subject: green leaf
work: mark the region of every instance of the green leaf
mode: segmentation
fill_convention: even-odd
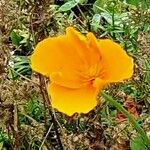
[[[2,150],[3,146],[3,142],[0,142],[0,150]]]
[[[112,24],[112,18],[111,14],[106,12],[102,12],[101,15],[109,24]]]
[[[12,31],[10,35],[10,37],[12,41],[12,42],[15,46],[19,46],[20,44],[21,39],[22,40],[20,36],[18,35],[17,34],[15,31]]]
[[[13,80],[16,80],[19,76],[18,74],[24,75],[25,76],[30,77],[30,76],[32,72],[31,73],[31,68],[30,66],[28,57],[24,56],[16,56],[11,59],[13,60],[9,60],[11,61],[9,62],[13,64],[11,65],[10,66],[8,77]]]
[[[81,4],[85,4],[89,1],[87,0],[75,0],[77,3]]]
[[[26,113],[33,118],[38,121],[42,121],[41,118],[43,118],[44,110],[43,106],[41,105],[37,96],[35,95],[33,95],[26,105],[25,108]]]
[[[60,7],[58,11],[60,12],[69,11],[70,10],[78,4],[78,2],[74,0],[70,0],[72,1],[69,1],[64,4]]]
[[[96,0],[94,4],[93,5],[93,9],[95,13],[100,13],[104,11],[103,7],[105,3],[106,4],[107,3],[103,1],[105,0]]]
[[[145,82],[149,84],[150,86],[150,62],[148,61],[146,62],[145,63],[146,73],[145,78]]]
[[[145,145],[142,138],[139,136],[130,141],[130,146],[131,150],[148,150],[148,149]]]
[[[106,0],[108,1],[104,0],[96,0],[94,4],[93,5],[93,9],[95,13],[107,12],[105,11],[109,12],[114,13],[120,12],[122,7],[123,7],[123,4],[120,2],[116,0],[117,1],[111,0]]]
[[[139,2],[139,0],[126,0],[127,3],[135,6],[138,6]]]
[[[97,31],[100,25],[100,23],[101,15],[99,14],[95,14],[92,19],[91,27],[92,27],[94,31]]]
[[[18,75],[15,71],[10,68],[8,74],[8,78],[14,80],[16,80],[18,76]]]
[[[114,106],[120,111],[125,115],[123,116],[126,116],[134,128],[136,129],[140,136],[143,144],[142,143],[143,147],[147,147],[146,146],[150,149],[150,140],[149,138],[143,129],[139,124],[132,116],[123,106],[110,96],[104,92],[101,92],[101,94],[105,99],[106,100],[112,104]],[[137,149],[140,150],[148,150],[146,149]],[[131,149],[134,150],[138,150],[136,149]],[[132,143],[131,145],[133,146]],[[135,141],[134,143],[136,143]]]

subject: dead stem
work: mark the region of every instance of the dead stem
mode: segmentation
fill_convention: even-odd
[[[14,107],[13,112],[13,117],[14,115],[13,119],[14,123],[13,121],[14,125],[14,136],[15,142],[14,140],[14,145],[13,149],[16,150],[20,150],[20,143],[19,136],[18,121],[18,108],[17,104],[18,106],[17,102],[17,98],[14,88],[12,89],[14,90],[13,93],[13,100],[14,98],[13,103],[13,109]],[[14,87],[15,87],[16,83],[15,85],[15,81],[12,82],[14,82],[13,86],[14,84],[13,88]]]
[[[87,27],[86,23],[84,23],[74,12],[74,15],[79,22],[85,27]]]
[[[78,4],[77,7],[82,16],[86,22],[88,22],[87,19],[87,18],[84,14],[80,8],[80,6]]]
[[[52,123],[49,128],[47,132],[45,137],[44,138],[40,147],[39,150],[42,150],[43,144],[44,146],[45,141],[49,134],[53,126],[53,123]],[[53,147],[49,148],[52,149],[52,148]]]
[[[40,87],[41,92],[44,102],[45,103],[46,103],[48,107],[49,113],[52,119],[53,125],[54,123],[54,128],[57,138],[60,148],[62,150],[64,149],[61,141],[58,129],[58,123],[56,118],[55,113],[52,107],[50,99],[46,89],[46,85],[44,77],[42,77],[39,73]]]
[[[15,97],[14,98],[14,136],[15,140],[14,145],[14,150],[20,150],[19,138],[18,133],[19,133],[18,130],[18,114],[17,103]]]

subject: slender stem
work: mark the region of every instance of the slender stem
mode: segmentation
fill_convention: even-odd
[[[88,26],[77,16],[74,12],[74,15],[79,22],[85,27]]]
[[[52,123],[49,128],[46,134],[46,135],[43,140],[40,146],[39,150],[42,150],[42,148],[50,132],[53,126],[53,123]],[[51,147],[51,149],[52,149],[52,148]]]
[[[17,82],[13,81],[13,88],[14,86],[13,91],[13,105],[14,107],[13,111],[14,115],[13,113],[14,117],[14,139],[15,139],[14,143],[13,150],[20,150],[20,149],[19,140],[20,142],[19,137],[19,131],[18,127],[19,129],[18,124],[18,105],[17,107],[18,103],[17,105],[17,99],[15,91],[14,91],[16,83]],[[12,75],[13,77],[13,74],[11,71]]]
[[[80,6],[78,4],[77,7],[82,16],[87,23],[87,18],[84,14],[80,8]]]
[[[32,124],[38,126],[39,125],[37,121],[30,116],[28,115],[24,112],[19,112],[19,113],[27,118],[31,121],[32,121]]]
[[[52,121],[54,125],[54,128],[57,138],[60,148],[62,150],[64,149],[61,141],[58,129],[58,123],[56,118],[55,115],[54,111],[51,104],[50,98],[47,92],[46,88],[46,84],[44,78],[45,77],[43,77],[40,75],[39,74],[40,86],[41,84],[40,88],[43,99],[46,103],[49,109],[48,108],[49,112],[50,116],[51,114]]]
[[[147,136],[143,129],[135,120],[123,106],[110,96],[104,92],[101,92],[101,95],[108,101],[113,105],[127,117],[130,122],[141,136],[143,139],[143,140],[148,148],[150,149],[150,140]]]
[[[114,30],[115,28],[115,14],[114,10],[115,8],[114,7],[116,6],[113,6],[112,19],[112,36],[114,40],[115,38]]]

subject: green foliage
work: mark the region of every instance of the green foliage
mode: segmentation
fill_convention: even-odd
[[[13,30],[10,34],[11,41],[13,46],[13,48],[9,62],[10,70],[9,68],[9,73],[8,77],[13,80],[19,79],[17,78],[21,75],[18,74],[20,74],[27,77],[30,77],[32,72],[29,63],[29,59],[27,55],[31,54],[33,42],[32,36],[24,25],[23,24],[22,30],[20,29],[13,29]]]
[[[76,134],[77,132],[84,133],[88,130],[89,126],[89,124],[87,124],[87,123],[82,117],[78,117],[74,119],[70,122],[67,121],[65,117],[61,115],[60,118],[58,118],[59,121],[62,126],[65,127],[65,128],[69,134],[70,133]]]
[[[94,14],[94,15],[91,22],[91,27],[93,31],[97,32],[98,29],[101,28],[100,22],[101,18],[101,15],[99,14]],[[104,28],[103,29],[104,31]]]
[[[18,48],[16,49],[21,51],[22,46],[27,48],[31,50],[32,48],[31,44],[33,41],[32,35],[30,33],[26,28],[26,26],[25,28],[24,25],[22,30],[20,29],[12,29],[14,30],[10,33],[10,37],[13,45],[17,47]]]
[[[144,147],[146,147],[150,149],[150,140],[148,136],[147,135],[144,130],[139,124],[130,114],[123,106],[110,96],[107,94],[103,92],[101,92],[101,94],[105,99],[105,100],[109,102],[114,106],[120,111],[124,114],[129,121],[136,130],[141,137],[142,142]],[[139,138],[138,141],[139,143]]]
[[[31,73],[32,73],[31,68],[29,64],[29,58],[25,56],[12,56],[12,60],[10,60],[9,64],[10,62],[10,66],[9,73],[8,77],[13,80],[19,79],[17,78],[21,76],[19,74],[29,77],[30,77]]]
[[[145,20],[146,17],[143,17],[143,13],[147,6],[144,6],[145,3],[140,1],[140,2],[132,0],[130,1],[124,2],[124,3],[118,0],[107,0],[109,1],[102,0],[98,0],[93,4],[93,8],[94,14],[91,20],[91,26],[92,30],[99,33],[100,37],[110,37],[122,44],[126,50],[134,55],[137,55],[138,51],[138,45],[137,41],[139,33],[142,30],[148,31],[149,29],[149,25],[148,20]],[[136,6],[135,3],[139,3]],[[140,17],[136,17],[134,16],[139,16]],[[133,18],[135,17],[136,19]]]
[[[0,150],[2,150],[3,146],[3,142],[0,142]]]
[[[139,0],[126,0],[127,3],[133,5],[138,6],[139,4]]]
[[[139,98],[142,96],[143,96],[143,91],[142,90],[137,88],[137,86],[132,83],[127,83],[129,84],[124,84],[120,86],[120,90],[121,90],[125,93],[127,94],[125,95],[129,95],[138,99]]]
[[[0,130],[0,150],[2,150],[6,148],[10,148],[11,147],[10,144],[11,144],[10,141],[8,134],[1,129]]]
[[[127,6],[119,1],[120,0],[106,0],[108,1],[104,0],[96,0],[94,4],[93,5],[93,11],[96,13],[100,13],[105,11],[118,13],[122,11],[123,10],[125,10],[123,9],[127,7]]]
[[[3,133],[2,129],[0,129],[0,142],[2,142],[6,141],[6,143],[9,139],[8,136],[4,131]]]
[[[12,31],[10,35],[12,42],[15,46],[19,46],[22,39],[15,31]]]
[[[150,61],[146,61],[145,64],[145,68],[146,72],[145,77],[145,81],[149,86],[150,84]]]
[[[61,12],[67,11],[70,10],[78,4],[78,2],[74,0],[72,0],[65,3],[65,4],[60,7],[58,11]]]
[[[150,150],[148,148],[144,143],[143,139],[139,136],[136,137],[132,140],[130,142],[130,146],[131,150]]]
[[[87,2],[87,0],[70,0],[68,1],[59,8],[58,11],[61,12],[69,11],[70,10],[79,4],[83,4]]]
[[[36,120],[40,122],[43,121],[44,115],[43,117],[44,112],[44,108],[43,107],[39,102],[39,100],[37,96],[35,95],[33,95],[26,105],[25,108],[25,112],[31,117]]]
[[[117,111],[116,110],[116,109],[111,103],[107,102],[106,101],[103,105],[102,109],[100,110],[99,114],[101,117],[102,123],[104,127],[109,127],[109,128],[113,127],[116,123],[115,124],[116,119],[115,121]]]

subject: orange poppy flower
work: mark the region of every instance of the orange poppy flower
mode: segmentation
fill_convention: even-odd
[[[51,82],[48,86],[48,91],[51,96],[52,100],[51,102],[53,107],[62,112],[70,116],[76,113],[86,113],[93,109],[97,104],[97,97],[98,93],[103,87],[109,83],[114,82],[119,82],[123,80],[131,77],[133,73],[133,59],[127,55],[120,45],[112,41],[107,39],[103,40],[96,39],[96,37],[90,32],[85,36],[80,33],[73,28],[69,26],[66,30],[66,34],[56,37],[50,37],[40,42],[36,47],[31,57],[31,65],[32,69],[50,78]]]

